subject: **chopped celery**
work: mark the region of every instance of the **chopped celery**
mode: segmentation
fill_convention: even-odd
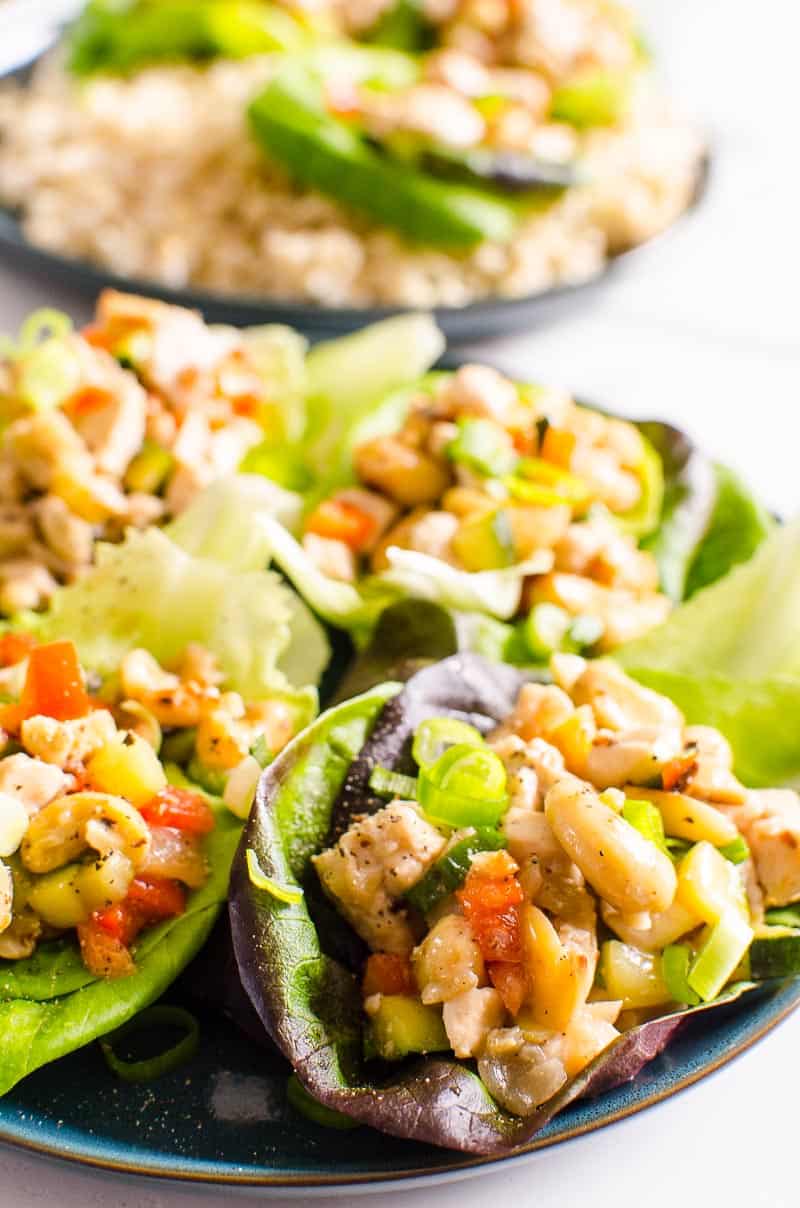
[[[565,648],[571,652],[578,653],[588,650],[596,645],[602,637],[606,627],[600,618],[589,614],[580,614],[574,618],[569,626]]]
[[[590,71],[577,76],[556,88],[552,96],[550,114],[551,120],[565,122],[579,129],[597,126],[614,126],[625,114],[629,105],[631,89],[631,78],[627,73],[602,71]]]
[[[700,1001],[699,997],[689,984],[688,975],[693,953],[687,944],[673,944],[666,947],[662,954],[662,975],[665,983],[673,999],[678,1003],[689,1006],[697,1005]]]
[[[739,836],[736,840],[719,848],[719,853],[732,863],[737,864],[747,861],[750,857],[750,850],[747,843],[743,837]]]
[[[687,979],[689,987],[699,995],[702,1001],[708,1002],[715,998],[724,987],[747,952],[753,938],[753,930],[736,909],[728,909],[711,929],[690,968]]]
[[[376,766],[371,773],[369,781],[369,787],[380,796],[416,801],[418,785],[417,778],[400,774],[380,766]]]
[[[622,812],[622,817],[641,834],[657,846],[666,856],[670,854],[666,842],[662,817],[657,807],[647,800],[631,799],[626,799]]]
[[[263,770],[273,759],[273,755],[267,743],[264,733],[258,735],[250,747],[249,753],[258,763]]]
[[[191,760],[195,750],[196,736],[196,728],[189,727],[172,731],[164,735],[161,746],[160,753],[163,762],[171,762],[184,767]]]
[[[501,569],[513,565],[516,560],[516,550],[511,523],[507,511],[501,507],[491,511],[467,517],[461,523],[451,543],[452,550],[467,571],[476,572]]]
[[[222,796],[227,778],[227,772],[207,767],[196,755],[190,759],[186,769],[189,779],[214,796]]]
[[[476,852],[501,850],[507,843],[501,831],[489,828],[479,828],[472,834],[456,842],[430,866],[422,878],[405,895],[407,900],[422,913],[427,913],[463,883],[469,871],[472,857]]]
[[[519,459],[505,431],[490,420],[472,417],[464,417],[458,420],[458,434],[447,448],[447,455],[454,462],[465,465],[483,475],[490,477],[500,477],[511,472]]]
[[[547,661],[553,653],[561,649],[570,626],[570,618],[568,613],[558,606],[550,603],[542,602],[533,607],[524,624],[524,636],[531,655],[538,661]]]
[[[792,928],[800,928],[800,904],[792,906],[789,906],[771,909],[766,911],[765,920],[768,925],[774,925]]]
[[[453,718],[434,718],[421,723],[415,731],[412,748],[412,756],[419,767],[424,768],[434,764],[449,747],[458,744],[481,747],[485,745],[484,738],[476,728],[466,723]]]

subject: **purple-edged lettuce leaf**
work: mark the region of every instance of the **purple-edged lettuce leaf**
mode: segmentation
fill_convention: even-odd
[[[423,718],[446,715],[466,719],[486,733],[511,710],[526,674],[510,667],[495,666],[474,655],[457,655],[416,673],[404,685],[386,683],[326,712],[287,748],[262,776],[253,810],[234,863],[229,908],[234,948],[241,980],[269,1036],[291,1064],[304,1088],[322,1104],[389,1134],[477,1154],[504,1154],[525,1146],[554,1115],[577,1097],[598,1093],[630,1079],[667,1044],[690,1011],[680,1011],[628,1031],[532,1116],[520,1120],[499,1108],[469,1064],[440,1056],[410,1059],[389,1072],[363,1060],[363,1016],[358,974],[364,946],[322,898],[310,858],[341,834],[354,814],[377,809],[384,803],[372,795],[367,781],[375,764],[409,771],[411,735]],[[302,901],[285,904],[251,884],[246,865],[246,849],[252,847],[264,872],[281,884],[302,886]],[[725,996],[727,1002],[747,988],[743,983]]]

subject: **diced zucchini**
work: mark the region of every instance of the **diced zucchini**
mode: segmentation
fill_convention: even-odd
[[[741,877],[736,867],[722,856],[710,843],[703,841],[694,845],[679,864],[677,898],[693,915],[713,926],[727,911],[733,908],[746,919],[749,915]]]
[[[623,118],[629,106],[631,93],[631,76],[627,73],[598,70],[580,74],[556,88],[552,96],[550,114],[552,120],[565,122],[579,129],[614,125]]]
[[[207,767],[200,759],[195,756],[188,763],[186,770],[189,780],[200,786],[208,793],[214,796],[223,796],[228,776],[227,772]]]
[[[672,944],[665,948],[662,955],[662,975],[666,985],[674,1001],[680,1004],[690,1006],[696,1005],[701,1001],[699,997],[689,984],[688,976],[692,959],[692,952],[687,944]]]
[[[410,1054],[446,1051],[451,1047],[445,1031],[440,1007],[426,1006],[414,998],[402,995],[382,995],[376,1012],[370,1018],[365,1034],[365,1057],[377,1057],[388,1061],[398,1060]]]
[[[158,756],[150,744],[138,736],[128,731],[107,743],[90,758],[87,765],[87,770],[91,784],[97,790],[124,798],[137,808],[143,805],[164,788],[167,782],[164,770]]]
[[[513,565],[516,559],[513,535],[507,512],[501,508],[487,513],[465,518],[461,523],[451,543],[453,551],[467,571],[474,572],[504,568]]]
[[[625,1009],[657,1006],[670,1002],[672,998],[662,976],[660,958],[652,953],[645,952],[616,940],[604,942],[601,948],[599,968],[605,988],[611,998],[621,1000]]]
[[[161,489],[172,471],[174,464],[174,460],[170,452],[152,441],[145,441],[141,450],[131,461],[125,474],[124,482],[127,489],[131,491],[155,494]]]
[[[190,727],[176,730],[164,735],[160,750],[161,759],[165,762],[171,762],[183,766],[187,764],[194,754],[196,741],[196,728]]]
[[[777,926],[766,926],[758,930],[750,948],[750,962],[751,976],[755,979],[779,978],[795,976],[800,972],[800,928]]]
[[[663,819],[664,829],[667,834],[694,842],[706,841],[715,847],[722,847],[736,841],[740,836],[733,821],[713,806],[679,792],[644,788],[638,795],[652,802],[659,810]]]
[[[83,870],[81,864],[70,864],[34,879],[28,893],[28,904],[45,923],[57,929],[67,929],[85,921],[89,916],[90,910],[83,898],[80,888],[80,877]]]

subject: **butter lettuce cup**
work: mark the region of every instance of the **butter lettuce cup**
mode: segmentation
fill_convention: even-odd
[[[672,701],[628,677],[615,662],[557,653],[546,672],[525,672],[463,652],[416,672],[404,683],[386,682],[320,715],[264,773],[233,865],[229,911],[240,978],[270,1038],[293,1066],[291,1101],[321,1123],[344,1125],[348,1119],[394,1135],[476,1154],[501,1155],[523,1148],[566,1104],[633,1078],[670,1040],[686,1018],[753,992],[762,980],[797,974],[797,933],[774,917],[800,894],[800,868],[776,861],[775,829],[798,827],[800,803],[792,790],[749,791],[736,776],[733,750],[719,731],[690,722]]]

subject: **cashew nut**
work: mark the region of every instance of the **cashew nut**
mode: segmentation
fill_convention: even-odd
[[[86,791],[60,797],[43,808],[32,820],[21,847],[22,863],[33,873],[46,873],[74,860],[89,846],[103,855],[118,850],[126,855],[135,869],[139,868],[149,854],[150,832],[139,811],[122,798],[96,792]]]

